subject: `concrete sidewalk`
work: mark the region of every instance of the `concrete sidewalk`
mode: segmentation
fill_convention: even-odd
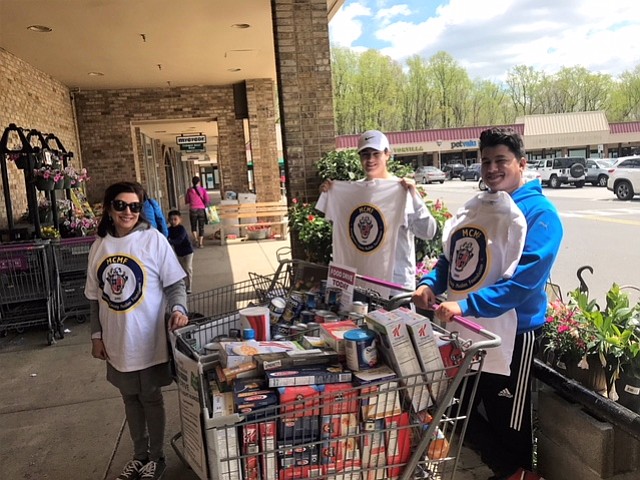
[[[105,380],[105,363],[91,358],[88,322],[80,324],[71,318],[65,326],[69,331],[64,338],[52,346],[46,346],[46,330],[34,328],[19,334],[11,332],[0,341],[0,480],[46,480],[79,479],[94,480],[115,479],[132,455],[132,446],[124,419],[122,400],[117,390]],[[194,293],[246,280],[249,272],[265,274],[274,272],[277,267],[276,250],[289,245],[286,241],[252,241],[222,246],[208,238],[203,249],[196,249],[194,261]],[[180,429],[176,386],[172,385],[165,390],[165,403],[167,414],[166,447],[167,467],[163,480],[197,480],[197,476],[180,461],[168,442]],[[456,478],[460,480],[484,480],[492,473],[470,452],[466,451],[461,457],[462,465]]]

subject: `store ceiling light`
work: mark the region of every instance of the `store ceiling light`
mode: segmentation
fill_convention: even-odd
[[[28,30],[39,33],[48,33],[52,31],[52,28],[42,25],[31,25],[27,27]]]
[[[250,24],[242,23],[237,23],[231,25],[232,28],[245,29],[250,28],[251,26]]]
[[[89,76],[104,76],[104,73],[95,71],[93,71],[88,73]]]

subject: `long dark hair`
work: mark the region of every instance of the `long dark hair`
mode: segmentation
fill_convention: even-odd
[[[118,182],[109,186],[105,191],[103,202],[103,211],[101,219],[97,229],[97,236],[104,237],[108,234],[115,236],[115,228],[110,214],[112,208],[111,203],[120,193],[132,193],[136,194],[140,203],[143,203],[144,199],[144,189],[138,182]],[[142,222],[146,222],[143,215],[141,214],[136,225]]]

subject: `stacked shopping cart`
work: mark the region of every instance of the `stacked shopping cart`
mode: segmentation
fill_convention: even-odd
[[[63,334],[61,325],[56,318],[55,268],[51,258],[50,247],[47,242],[35,241],[31,242],[15,242],[0,245],[0,334],[4,334],[11,330],[22,332],[25,328],[42,325],[47,326],[47,339],[50,346],[54,342],[56,332],[61,338]]]
[[[267,276],[252,274],[248,281],[212,290],[190,299],[190,309],[199,313],[190,326],[178,330],[172,338],[179,391],[182,430],[171,440],[174,449],[202,480],[222,478],[229,480],[287,480],[322,478],[334,480],[423,479],[454,478],[472,400],[484,357],[483,350],[499,345],[500,339],[463,319],[458,320],[485,339],[474,343],[460,341],[456,333],[444,330],[406,307],[407,295],[384,299],[373,289],[357,287],[358,300],[366,304],[369,313],[350,316],[351,328],[375,329],[378,342],[388,342],[392,335],[403,335],[409,340],[408,326],[413,320],[423,323],[431,333],[431,353],[436,352],[438,367],[430,368],[414,363],[412,373],[384,354],[386,364],[378,368],[346,369],[338,348],[301,361],[308,352],[298,352],[292,357],[255,353],[252,348],[262,348],[262,344],[240,342],[236,336],[244,325],[240,311],[249,305],[264,305],[281,295],[290,300],[300,288],[310,294],[326,276],[327,267],[294,260],[282,262],[276,274]],[[313,321],[302,338],[299,334],[264,343],[284,345],[306,343],[318,330],[322,336],[333,329]],[[241,367],[231,367],[231,361],[245,362],[248,357],[255,365],[251,375],[242,375]],[[442,352],[455,352],[454,356],[440,352],[435,337],[446,345]]]
[[[59,321],[62,325],[69,318],[74,316],[78,323],[84,322],[89,312],[89,303],[84,294],[89,251],[95,237],[88,237],[66,238],[52,243],[52,248],[54,255],[56,278],[56,295]]]

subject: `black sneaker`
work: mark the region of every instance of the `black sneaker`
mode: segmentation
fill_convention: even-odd
[[[156,461],[150,461],[144,466],[140,472],[139,480],[159,480],[165,472],[166,468],[166,464],[164,458]]]
[[[139,460],[133,459],[126,464],[121,474],[117,478],[116,480],[139,480],[142,469],[145,467],[145,464]]]

